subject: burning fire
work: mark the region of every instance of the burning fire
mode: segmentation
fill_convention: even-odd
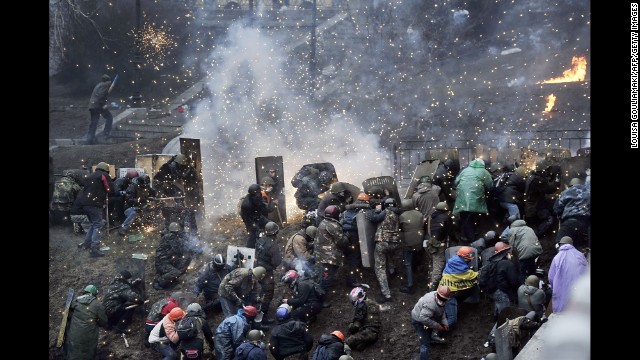
[[[572,68],[567,70],[563,71],[563,76],[543,81],[538,83],[544,84],[551,83],[557,83],[570,82],[583,81],[586,75],[586,66],[587,64],[585,56],[574,56],[572,59]]]
[[[550,94],[547,98],[547,103],[544,112],[550,112],[552,109],[554,105],[556,100],[556,96],[554,94]]]

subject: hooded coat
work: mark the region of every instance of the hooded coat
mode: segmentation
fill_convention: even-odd
[[[436,205],[441,201],[439,197],[441,190],[440,186],[429,183],[422,183],[418,185],[417,190],[412,196],[412,200],[416,207],[424,216],[424,218],[428,218],[435,210]]]
[[[98,337],[98,326],[105,327],[107,324],[107,317],[102,303],[90,294],[85,294],[76,298],[72,303],[69,310],[69,315],[70,319],[69,326],[66,332],[65,351],[67,360],[75,360],[94,359],[97,353]]]
[[[304,323],[293,318],[289,318],[280,322],[271,332],[269,349],[274,358],[278,359],[282,359],[290,355],[295,354],[305,353],[313,348],[313,338]]]
[[[487,213],[487,207],[485,194],[489,192],[493,185],[491,175],[486,169],[482,160],[476,159],[469,164],[469,166],[461,171],[455,181],[456,189],[457,194],[453,211],[453,215],[459,215],[462,211],[466,212]]]
[[[562,312],[569,301],[572,288],[578,278],[588,270],[587,263],[584,254],[579,251],[571,244],[564,244],[559,247],[558,252],[553,259],[549,269],[548,278],[553,291],[552,300],[552,306],[553,312]]]
[[[329,334],[322,334],[318,342],[318,344],[311,360],[338,360],[340,356],[345,355],[344,348],[344,343],[337,337],[333,335]],[[324,357],[319,355],[324,352]],[[322,351],[323,346],[325,351]]]
[[[234,356],[234,352],[244,341],[246,336],[250,329],[250,326],[247,319],[244,315],[244,309],[239,309],[236,315],[228,317],[221,322],[216,329],[215,334],[215,354],[217,360],[232,360]]]
[[[543,249],[533,229],[526,225],[525,220],[515,220],[511,225],[507,237],[506,242],[511,246],[516,249],[519,261],[537,257],[542,254]]]

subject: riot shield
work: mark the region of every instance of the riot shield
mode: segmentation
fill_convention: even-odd
[[[382,188],[386,196],[391,196],[395,199],[397,204],[401,204],[401,200],[395,179],[391,176],[380,176],[378,177],[369,178],[363,181],[363,188],[364,192],[369,193],[372,187],[377,186]]]
[[[421,163],[417,165],[408,188],[405,194],[404,199],[410,199],[414,193],[418,182],[422,176],[429,176],[433,179],[437,168],[440,162],[437,158],[433,160],[426,160]]]
[[[370,268],[374,266],[375,234],[377,226],[365,218],[364,211],[360,211],[356,216],[357,227],[363,267],[367,267]]]
[[[287,223],[286,207],[286,203],[284,187],[285,187],[284,178],[283,160],[282,156],[271,156],[267,157],[255,157],[256,181],[257,184],[261,184],[263,177],[270,177],[275,181],[274,189],[271,195],[275,205],[275,210],[268,214],[268,218],[282,227]],[[271,173],[270,170],[276,170],[276,173]]]
[[[193,216],[191,227],[197,229],[196,223],[203,221],[205,216],[204,197],[202,174],[202,161],[200,143],[200,139],[180,138],[180,150],[187,158],[193,170],[187,178],[182,181],[185,195],[185,205]]]
[[[231,245],[228,245],[227,250],[227,255],[226,257],[228,265],[252,269],[254,265],[255,257],[255,249],[246,247],[239,247]]]

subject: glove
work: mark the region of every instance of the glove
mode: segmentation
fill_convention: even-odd
[[[437,331],[443,331],[444,329],[444,327],[440,324],[438,324]]]
[[[358,332],[360,327],[356,322],[352,322],[349,326],[348,329],[350,334],[354,334]]]
[[[428,244],[428,240],[425,239],[422,244],[423,249],[424,248],[427,248]]]
[[[588,167],[585,171],[586,175],[590,176],[591,174],[591,169],[589,168]]]

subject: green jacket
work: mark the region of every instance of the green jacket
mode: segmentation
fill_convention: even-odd
[[[487,207],[485,194],[493,187],[491,175],[485,168],[482,160],[476,159],[470,162],[468,167],[462,170],[455,181],[457,195],[453,212],[454,215],[458,215],[464,211],[468,212],[487,213]]]
[[[65,351],[67,360],[77,360],[94,359],[97,353],[98,337],[98,326],[105,327],[107,323],[107,317],[102,303],[90,294],[84,294],[75,299],[70,305],[69,316],[69,324],[66,333]]]

